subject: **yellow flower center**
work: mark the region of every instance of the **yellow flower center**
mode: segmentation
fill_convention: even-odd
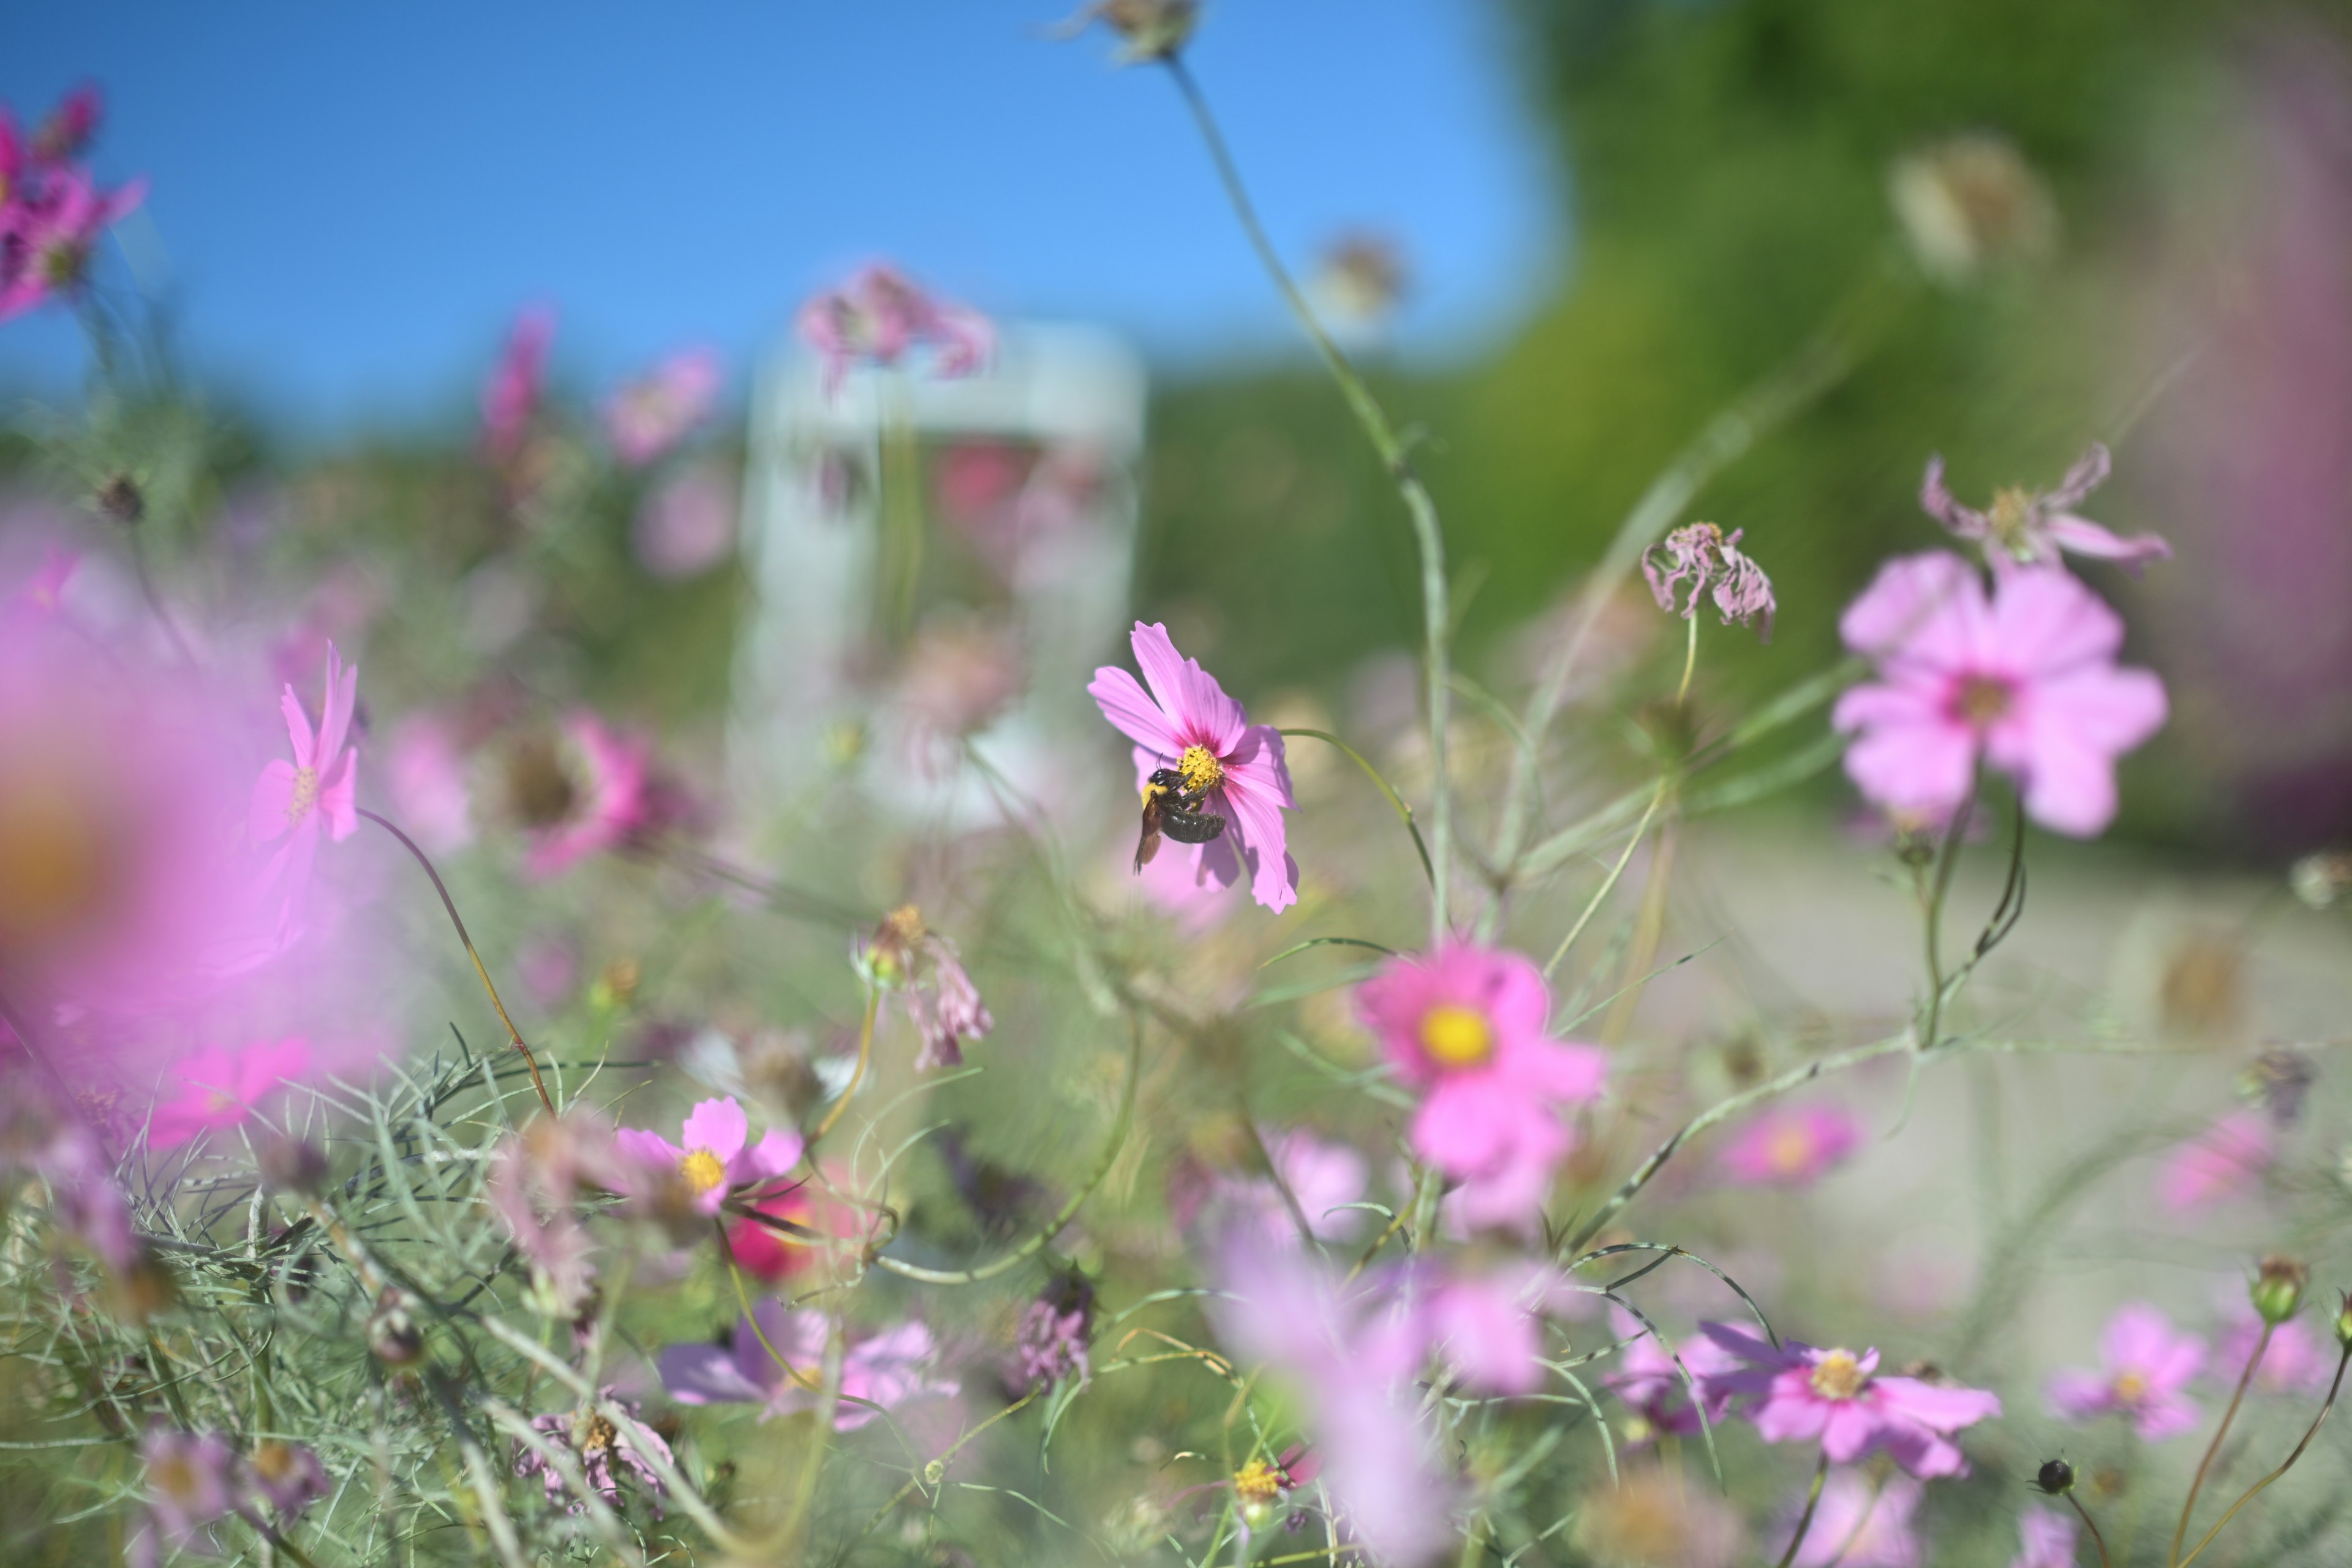
[[[1815,1364],[1810,1379],[1811,1390],[1822,1398],[1833,1400],[1849,1400],[1856,1397],[1869,1381],[1857,1358],[1848,1351],[1836,1349],[1825,1352]]]
[[[2014,693],[2009,683],[2000,679],[1970,675],[1961,680],[1952,700],[1952,708],[1956,716],[1974,728],[1984,729],[2000,720],[2010,711]]]
[[[1484,1013],[1451,1004],[1433,1006],[1423,1016],[1420,1027],[1421,1043],[1428,1056],[1442,1066],[1452,1068],[1470,1068],[1485,1063],[1492,1055],[1494,1044],[1493,1029]]]
[[[698,1196],[721,1186],[725,1180],[725,1166],[718,1157],[708,1150],[698,1149],[687,1152],[679,1162],[679,1168],[693,1193]]]
[[[2145,1376],[2137,1372],[2127,1371],[2116,1375],[2113,1384],[2113,1392],[2119,1404],[2135,1405],[2143,1401],[2150,1390]]]
[[[287,810],[289,822],[299,824],[316,805],[320,791],[320,779],[316,768],[302,767],[296,770]]]
[[[1187,746],[1179,762],[1178,772],[1181,774],[1186,793],[1198,795],[1217,787],[1222,784],[1224,774],[1223,764],[1216,755],[1202,744]]]
[[[617,1436],[616,1428],[610,1420],[598,1412],[584,1413],[575,1423],[573,1435],[575,1447],[583,1457],[598,1453],[612,1447]]]
[[[281,1483],[290,1479],[295,1473],[297,1466],[297,1452],[291,1446],[281,1441],[270,1440],[259,1444],[253,1452],[252,1462],[257,1472],[268,1481]]]
[[[2033,494],[2021,488],[2006,488],[1997,490],[1988,514],[1990,527],[1997,542],[2015,553],[2024,542],[2023,536],[2033,511]]]
[[[1252,1459],[1233,1476],[1233,1481],[1236,1493],[1244,1503],[1270,1503],[1278,1500],[1281,1489],[1281,1473],[1263,1459]]]
[[[1772,1169],[1783,1174],[1793,1175],[1801,1173],[1811,1164],[1814,1152],[1814,1142],[1809,1131],[1802,1126],[1790,1125],[1777,1131],[1769,1142],[1768,1157]]]

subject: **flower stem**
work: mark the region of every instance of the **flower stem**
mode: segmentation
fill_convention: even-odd
[[[1290,310],[1319,354],[1402,498],[1410,516],[1422,568],[1426,702],[1433,765],[1432,835],[1437,846],[1432,878],[1431,945],[1438,945],[1449,935],[1448,901],[1452,837],[1446,746],[1446,726],[1451,687],[1449,640],[1452,618],[1442,535],[1434,502],[1412,466],[1408,449],[1360,375],[1322,328],[1260,223],[1229,149],[1200,89],[1180,56],[1171,54],[1163,62],[1193,118],[1235,215],[1259,259]]]
[[[1803,1510],[1796,1526],[1793,1537],[1780,1561],[1777,1568],[1789,1568],[1807,1536],[1822,1492],[1829,1463],[1828,1456],[1824,1450],[1818,1462]]]
[[[1670,781],[1662,777],[1643,816],[1638,821],[1622,855],[1544,967],[1544,975],[1549,979],[1622,877],[1647,828],[1666,797]]]
[[[2167,1555],[2167,1568],[2176,1568],[2179,1562],[2181,1546],[2200,1491],[2274,1332],[2275,1325],[2265,1319],[2264,1326],[2239,1379],[2227,1409],[2195,1473]]]
[[[1946,987],[1940,955],[1940,925],[1957,862],[1958,848],[1976,806],[1977,788],[1973,774],[1969,788],[1946,828],[1933,880],[1925,886],[1921,900],[1925,931],[1925,958],[1929,984],[1929,994],[1918,1048],[1923,1052],[1933,1048],[1939,1037]]]
[[[357,815],[376,824],[400,841],[425,871],[437,893],[498,1017],[508,1031],[512,1047],[522,1054],[540,1100],[551,1117],[557,1114],[532,1051],[509,1014],[441,877],[426,854],[414,840],[390,820],[365,808],[357,808]]]
[[[2329,1415],[2342,1386],[2347,1363],[2352,1363],[2352,1342],[2345,1345],[2327,1398],[2295,1447],[2282,1464],[2259,1480],[2229,1509],[2179,1563],[2179,1568],[2188,1568],[2242,1507],[2284,1475],[2299,1459]]]
[[[2096,1524],[2071,1489],[2066,1494],[2067,1500],[2092,1535],[2099,1553],[2101,1568],[2112,1568],[2112,1561],[2103,1536]]]
[[[1697,637],[1698,615],[1695,605],[1692,612],[1686,618],[1687,634],[1685,658],[1675,700],[1678,709],[1685,705],[1695,669]]]
[[[828,1133],[845,1112],[868,1068],[881,995],[879,988],[869,988],[868,999],[862,1024],[858,1052],[850,1080],[807,1142],[812,1146]]]

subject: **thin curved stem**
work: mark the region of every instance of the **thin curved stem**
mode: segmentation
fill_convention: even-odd
[[[2295,1447],[2283,1463],[2260,1479],[2239,1498],[2179,1563],[2179,1568],[2188,1568],[2244,1505],[2279,1479],[2300,1458],[2329,1415],[2340,1392],[2347,1363],[2352,1363],[2352,1344],[2345,1345],[2327,1398]]]
[[[2112,1568],[2112,1561],[2103,1536],[2096,1524],[2071,1489],[2066,1494],[2067,1500],[2092,1536],[2099,1554],[2101,1568]]]
[[[400,841],[428,876],[497,1015],[509,1034],[512,1047],[522,1054],[534,1087],[551,1118],[558,1114],[542,1079],[533,1053],[505,1008],[478,950],[440,875],[426,854],[409,836],[385,817],[365,808],[357,808],[357,815],[376,824]]]
[[[1407,827],[1427,878],[1433,889],[1436,881],[1436,871],[1430,853],[1418,826],[1412,808],[1372,764],[1351,746],[1327,731],[1309,728],[1289,728],[1277,731],[1284,737],[1300,736],[1318,739],[1339,749],[1360,768],[1381,791]]]
[[[879,988],[869,988],[868,999],[862,1024],[858,1052],[849,1081],[808,1141],[811,1147],[828,1133],[845,1112],[868,1068],[881,996]]]
[[[1797,1523],[1791,1541],[1778,1563],[1778,1568],[1789,1568],[1808,1534],[1822,1492],[1829,1463],[1828,1456],[1824,1450],[1817,1465],[1803,1510]]]
[[[2165,1560],[2168,1568],[2175,1568],[2179,1562],[2181,1547],[2198,1496],[2255,1373],[2266,1352],[2276,1325],[2265,1318],[2263,1329],[2241,1374],[2227,1409],[2196,1471]]]
[[[1620,858],[1544,967],[1543,973],[1547,979],[1554,973],[1574,942],[1617,884],[1647,829],[1667,795],[1670,781],[1661,777],[1647,808],[1637,823]]]

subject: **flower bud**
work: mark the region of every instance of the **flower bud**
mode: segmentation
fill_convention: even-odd
[[[110,519],[127,527],[137,524],[143,517],[144,504],[143,496],[138,485],[127,473],[117,473],[99,488],[95,498],[99,510]]]
[[[1172,59],[1189,40],[1198,22],[1198,0],[1094,0],[1060,26],[1061,36],[1073,36],[1096,21],[1106,25],[1122,40],[1118,57],[1122,64],[1137,64]]]
[[[2333,1331],[2339,1346],[2352,1351],[2352,1292],[2346,1292],[2342,1294],[2339,1310],[2333,1322]]]
[[[2250,1292],[2252,1303],[2265,1322],[2274,1327],[2291,1318],[2298,1308],[2309,1278],[2307,1268],[2293,1259],[2275,1255],[2263,1259]]]
[[[2315,910],[2325,910],[2336,904],[2348,891],[2352,891],[2352,851],[2318,851],[2296,860],[2289,871],[2290,887],[2297,900]]]
[[[2037,1473],[2034,1485],[2043,1493],[2053,1496],[2064,1495],[2073,1489],[2075,1479],[2074,1469],[2065,1460],[2055,1458],[2043,1462]]]

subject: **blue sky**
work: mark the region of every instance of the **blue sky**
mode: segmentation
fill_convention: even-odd
[[[995,312],[1106,321],[1172,365],[1282,342],[1283,328],[1170,87],[1156,71],[1113,69],[1105,34],[1059,44],[1038,36],[1063,0],[683,0],[665,6],[439,0],[222,0],[209,5],[50,0],[16,19],[0,69],[0,96],[30,119],[77,80],[97,79],[110,95],[100,172],[152,177],[149,214],[169,262],[190,357],[205,377],[312,431],[456,416],[517,306],[544,299],[562,310],[559,372],[593,385],[686,340],[715,344],[740,373],[783,327],[797,300],[859,259],[889,255],[940,289]],[[1403,347],[1433,354],[1500,331],[1548,287],[1561,257],[1557,177],[1509,64],[1509,35],[1489,0],[1214,0],[1192,57],[1285,251],[1301,260],[1339,228],[1365,225],[1402,237],[1419,282]],[[0,384],[69,384],[82,356],[72,321],[53,312],[0,329]]]

